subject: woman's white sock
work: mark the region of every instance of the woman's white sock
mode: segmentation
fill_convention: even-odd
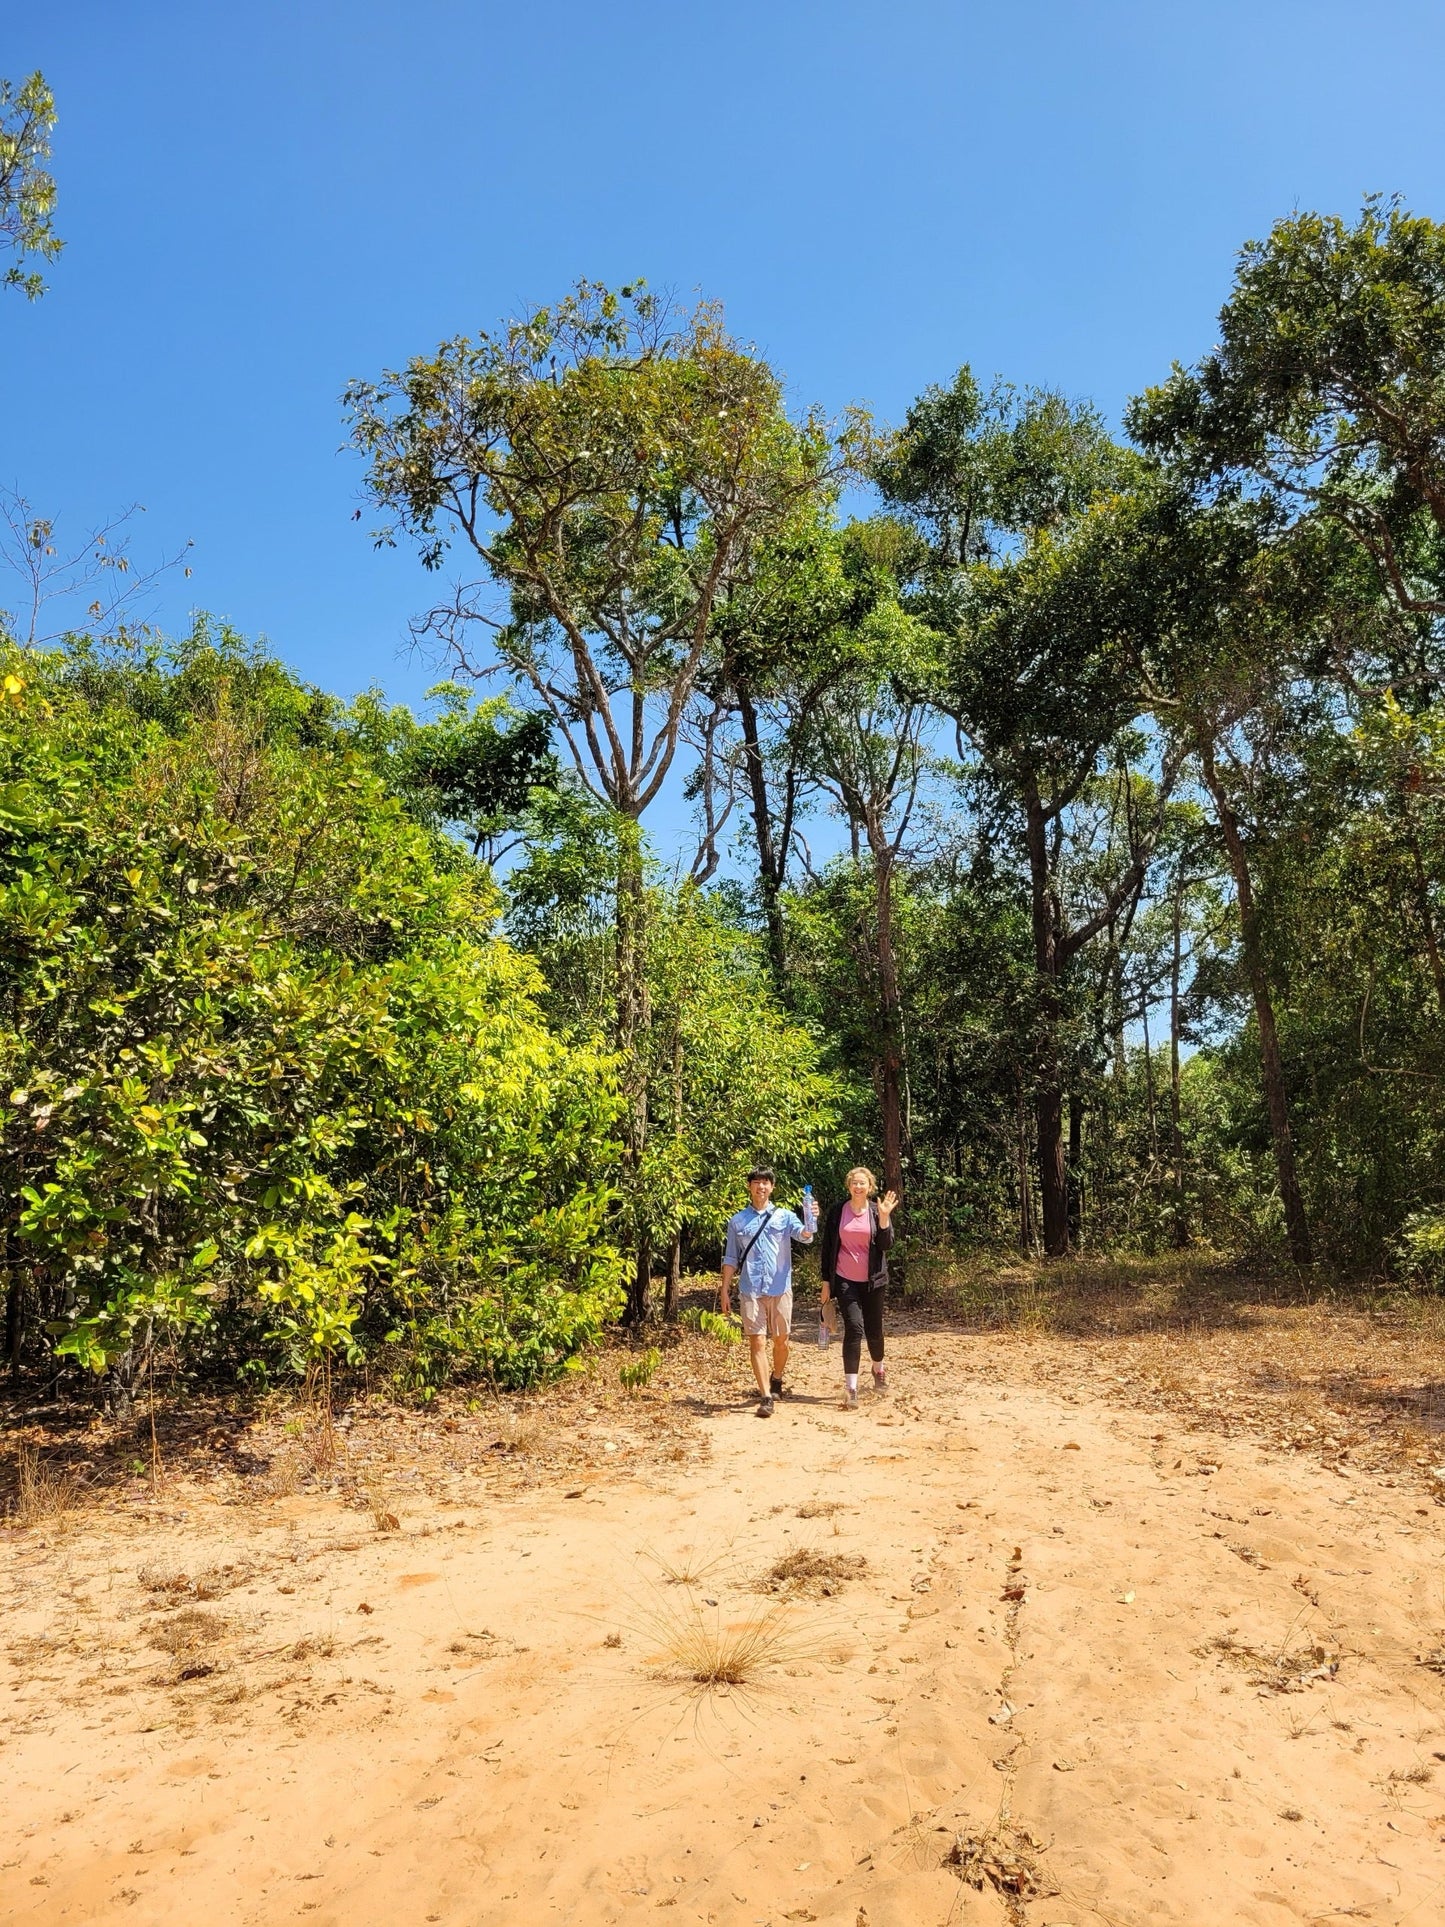
[[[846,1389],[850,1392],[856,1393],[858,1386],[858,1373],[855,1372],[851,1373],[845,1373],[845,1381]]]

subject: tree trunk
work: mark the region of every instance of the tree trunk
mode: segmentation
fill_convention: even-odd
[[[1418,914],[1421,918],[1428,960],[1430,965],[1438,1004],[1445,1014],[1445,967],[1436,933],[1428,886],[1414,823],[1407,817],[1407,839],[1412,861],[1416,890]]]
[[[12,1373],[19,1373],[25,1329],[24,1308],[24,1285],[23,1274],[18,1263],[11,1261],[6,1267],[8,1278],[5,1325],[5,1356]]]
[[[623,1122],[623,1174],[636,1194],[648,1138],[647,1037],[650,1017],[647,970],[646,907],[640,831],[635,821],[624,821],[619,834],[616,915],[616,1024],[626,1106]],[[627,1315],[629,1324],[641,1325],[649,1313],[651,1248],[646,1232],[640,1229]]]
[[[876,1062],[882,1123],[885,1189],[901,1194],[903,1181],[904,1130],[902,1093],[903,1077],[901,1007],[894,942],[892,892],[892,855],[879,839],[869,838],[873,844],[877,964],[879,983],[880,1036]]]
[[[1032,1256],[1035,1242],[1030,1176],[1030,1163],[1023,1087],[1020,1083],[1017,1099],[1016,1132],[1017,1169],[1019,1193],[1019,1240],[1021,1253]]]
[[[1149,1012],[1148,990],[1146,985],[1141,996],[1141,1006],[1146,1094],[1146,1112],[1151,1163],[1157,1156],[1158,1147],[1156,1090],[1148,1016]]]
[[[1030,772],[1024,783],[1032,923],[1035,946],[1037,997],[1035,1112],[1040,1180],[1044,1253],[1052,1258],[1067,1255],[1069,1248],[1068,1194],[1063,1135],[1063,1094],[1058,1045],[1059,1011],[1059,952],[1057,923],[1047,845],[1047,820],[1035,779]]]
[[[1084,1111],[1082,1095],[1075,1091],[1070,1091],[1068,1108],[1069,1124],[1068,1167],[1069,1202],[1069,1228],[1071,1241],[1077,1242],[1082,1236],[1084,1205],[1083,1155],[1083,1121]]]
[[[1180,1032],[1181,932],[1184,871],[1182,856],[1176,872],[1172,906],[1172,943],[1170,985],[1170,1114],[1173,1193],[1173,1243],[1176,1249],[1184,1249],[1190,1241],[1185,1206],[1183,1149],[1181,1111]]]
[[[1201,768],[1211,796],[1236,889],[1245,962],[1253,997],[1260,1042],[1263,1082],[1275,1153],[1278,1179],[1291,1257],[1296,1264],[1308,1267],[1313,1261],[1309,1229],[1295,1166],[1286,1089],[1272,997],[1263,956],[1248,861],[1239,824],[1217,774],[1211,741],[1200,731]]]
[[[770,803],[755,706],[749,693],[740,687],[737,691],[758,856],[759,888],[765,924],[769,962],[776,990],[781,994],[785,987],[785,959],[781,904],[781,872],[773,832]]]
[[[681,1141],[683,1134],[683,1080],[684,1058],[680,1012],[674,1012],[672,1050],[672,1082],[673,1128],[675,1139]],[[674,1232],[670,1241],[664,1307],[664,1322],[674,1323],[678,1320],[680,1298],[682,1235],[680,1226]]]
[[[668,1266],[665,1292],[664,1319],[669,1324],[676,1323],[679,1315],[681,1278],[682,1274],[682,1235],[678,1230],[673,1236],[669,1247]]]

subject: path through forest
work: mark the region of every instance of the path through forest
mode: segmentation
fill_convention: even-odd
[[[436,1438],[479,1448],[444,1478],[416,1475],[390,1453],[387,1496],[369,1488],[385,1531],[339,1491],[295,1491],[243,1506],[199,1482],[165,1505],[8,1534],[0,1548],[8,1664],[0,1921],[18,1923],[464,1924],[644,1920],[928,1927],[974,1922],[1427,1923],[1445,1916],[1445,1514],[1420,1492],[1115,1400],[1097,1378],[1001,1374],[989,1339],[919,1329],[894,1346],[894,1393],[844,1415],[833,1400],[838,1353],[798,1352],[795,1395],[768,1424],[731,1397],[579,1406],[565,1461],[517,1475],[527,1438],[497,1439],[493,1410],[437,1420]],[[720,1630],[758,1648],[747,1684],[707,1690],[684,1677]]]

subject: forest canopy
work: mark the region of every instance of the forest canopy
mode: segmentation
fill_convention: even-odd
[[[976,1250],[1207,1250],[1435,1284],[1444,1280],[1445,876],[1445,227],[1375,199],[1353,220],[1296,213],[1243,251],[1214,352],[1129,403],[1119,435],[1093,403],[953,368],[892,428],[789,411],[780,377],[705,304],[685,314],[643,288],[583,284],[555,305],[348,386],[344,404],[383,542],[412,544],[425,571],[464,568],[415,625],[445,675],[421,716],[372,692],[343,703],[212,623],[170,643],[139,628],[3,649],[0,721],[0,1025],[8,1358],[69,1360],[124,1385],[164,1343],[194,1370],[266,1377],[364,1360],[422,1390],[457,1374],[518,1386],[567,1368],[613,1319],[675,1315],[684,1273],[708,1268],[750,1162],[825,1194],[861,1159],[902,1195],[903,1264]],[[692,856],[663,867],[650,828],[691,810]],[[33,252],[49,248],[47,176],[16,233]]]

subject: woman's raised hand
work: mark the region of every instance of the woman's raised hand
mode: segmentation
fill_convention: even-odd
[[[892,1213],[898,1203],[897,1195],[889,1189],[879,1201],[877,1206],[880,1222],[885,1225],[889,1222]]]

